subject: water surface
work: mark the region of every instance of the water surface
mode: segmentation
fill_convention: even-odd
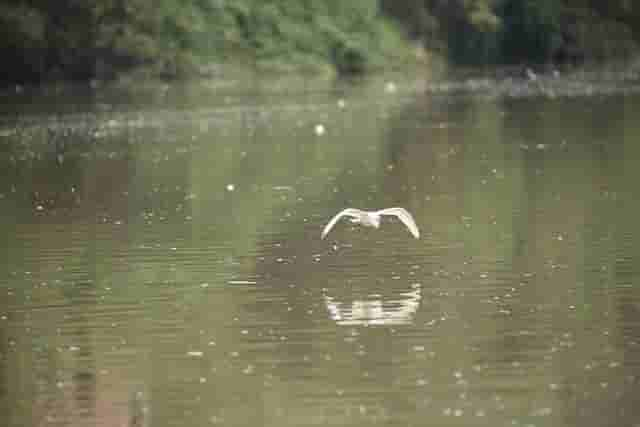
[[[425,425],[564,426],[640,425],[638,398],[640,367],[639,211],[640,99],[633,85],[591,82],[586,87],[565,79],[536,87],[526,82],[493,92],[495,81],[467,80],[439,85],[397,82],[394,89],[381,80],[317,88],[303,84],[163,85],[138,88],[62,88],[3,95],[0,125],[0,224],[5,241],[0,280],[0,422],[8,426],[176,426]],[[344,221],[322,241],[319,232],[332,215],[348,206],[369,209],[402,205],[414,214],[423,236],[416,241],[399,222],[390,219],[378,230],[358,228]],[[327,130],[322,136],[314,131],[319,123]]]

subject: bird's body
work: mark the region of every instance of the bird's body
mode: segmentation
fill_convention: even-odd
[[[349,217],[352,223],[360,224],[367,227],[379,228],[382,215],[396,216],[409,230],[412,235],[416,238],[420,238],[420,233],[414,219],[409,212],[403,208],[395,207],[376,211],[365,211],[352,208],[348,208],[343,210],[334,216],[324,228],[320,237],[324,239],[329,232],[338,221],[343,217]]]

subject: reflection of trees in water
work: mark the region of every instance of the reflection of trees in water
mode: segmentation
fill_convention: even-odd
[[[100,311],[98,300],[98,290],[92,281],[81,281],[64,288],[65,305],[59,310],[48,308],[34,311],[30,319],[33,330],[39,332],[37,337],[21,340],[20,351],[22,362],[11,364],[17,366],[19,387],[14,387],[6,398],[13,402],[30,402],[26,413],[14,412],[12,421],[35,426],[56,425],[99,425],[146,426],[149,421],[149,403],[145,394],[131,389],[132,379],[127,377],[118,369],[101,369],[96,356],[99,352],[96,348],[104,336],[98,333],[100,329],[95,327],[101,321],[95,317]],[[29,396],[20,395],[29,389]],[[33,357],[23,357],[29,354]]]
[[[0,353],[2,360],[0,364],[0,422],[4,425],[8,425],[11,418],[12,410],[12,406],[9,397],[11,395],[10,391],[9,372],[8,373],[9,365],[9,345],[8,338],[6,334],[6,328],[3,326],[0,330]],[[0,303],[0,312],[6,313],[7,312],[5,304]]]
[[[425,218],[429,218],[434,207],[429,199],[435,195],[457,193],[461,190],[464,184],[462,171],[464,164],[464,146],[469,116],[473,116],[473,103],[457,96],[453,102],[450,98],[423,96],[404,108],[391,118],[387,137],[386,153],[381,159],[385,175],[382,190],[389,198],[388,203],[410,205],[408,208],[415,210],[414,216],[424,214]]]
[[[171,130],[150,125],[143,129],[135,117],[126,115],[118,118],[87,118],[80,116],[39,125],[16,126],[17,137],[9,141],[0,155],[0,163],[4,172],[3,201],[11,211],[19,215],[44,217],[55,214],[59,220],[95,220],[96,216],[108,220],[120,220],[139,215],[147,208],[162,210],[167,214],[176,213],[175,206],[184,201],[188,168],[188,153],[184,145],[176,146],[172,144],[152,145],[160,132],[167,139],[180,137],[180,133],[191,131],[188,126]],[[157,173],[161,166],[162,174]]]
[[[602,411],[602,419],[632,419],[629,413],[637,413],[630,404],[632,387],[621,378],[631,370],[612,371],[605,375],[582,371],[584,366],[599,358],[638,359],[628,341],[639,338],[636,291],[621,291],[616,282],[637,275],[632,266],[638,252],[629,242],[629,230],[635,230],[633,186],[635,169],[624,158],[637,158],[637,149],[630,151],[631,141],[639,133],[628,113],[636,102],[593,98],[556,101],[541,98],[508,100],[497,104],[467,97],[466,108],[453,107],[451,113],[430,104],[433,113],[416,127],[407,126],[406,114],[424,115],[423,106],[410,107],[397,116],[398,126],[391,129],[389,187],[399,194],[405,186],[416,204],[412,208],[418,222],[428,224],[426,232],[433,239],[443,239],[443,246],[461,240],[463,248],[448,247],[438,267],[453,277],[458,273],[467,279],[446,284],[453,287],[478,288],[473,304],[460,300],[456,307],[450,307],[476,331],[473,336],[488,336],[486,330],[497,331],[472,356],[480,363],[492,363],[503,369],[540,363],[540,350],[569,341],[575,345],[565,354],[549,354],[553,363],[543,376],[531,380],[530,387],[546,387],[563,377],[567,387],[560,394],[565,400],[565,414],[583,421],[593,412]],[[488,308],[476,281],[480,273],[495,281],[482,286],[495,298],[496,317],[477,316]],[[624,338],[615,344],[610,337],[593,332],[583,333],[585,327],[592,331],[607,329]],[[567,306],[575,306],[577,319],[567,315]],[[603,383],[609,383],[614,392],[600,392]],[[628,415],[611,411],[622,404]],[[570,330],[569,338],[561,336]]]
[[[553,343],[570,343],[573,349],[564,354],[553,354],[553,381],[563,378],[561,394],[565,413],[575,425],[587,422],[597,425],[604,423],[623,424],[637,412],[631,403],[632,387],[623,377],[630,372],[626,369],[609,369],[608,365],[625,356],[629,346],[611,339],[637,323],[637,313],[630,319],[619,311],[624,294],[617,285],[618,262],[637,253],[637,249],[624,244],[627,231],[637,227],[618,206],[621,198],[627,199],[629,175],[623,180],[619,178],[629,135],[638,135],[635,126],[625,113],[628,107],[618,99],[601,100],[588,98],[557,103],[540,100],[534,102],[523,100],[506,102],[508,115],[505,125],[505,136],[520,143],[523,148],[524,205],[518,225],[519,239],[523,244],[515,259],[519,271],[537,273],[520,292],[530,301],[538,301],[545,310],[537,310],[540,321],[533,324],[545,325],[544,318],[551,319],[551,324],[537,328],[536,335],[551,338]],[[565,313],[568,306],[574,307],[577,317],[573,319]],[[585,368],[604,358],[601,367]],[[540,346],[530,339],[523,342],[529,346]],[[517,328],[532,328],[516,323]],[[560,330],[569,335],[563,338]],[[599,333],[606,330],[612,335]]]
[[[39,416],[43,425],[51,421],[75,424],[82,424],[96,419],[97,393],[96,365],[94,355],[92,336],[94,332],[90,326],[92,322],[91,316],[96,310],[96,290],[92,280],[76,282],[64,292],[70,308],[71,313],[61,320],[60,330],[64,330],[70,344],[62,349],[69,355],[68,360],[54,358],[56,354],[46,353],[48,360],[44,361],[47,371],[57,372],[55,376],[48,378],[46,388],[36,395],[36,407],[40,407]],[[37,367],[39,362],[34,361]]]
[[[6,395],[7,402],[29,402],[33,405],[24,413],[17,404],[8,414],[13,421],[32,425],[47,425],[54,423],[113,425],[126,425],[128,421],[129,378],[118,378],[118,373],[110,372],[109,379],[118,385],[112,388],[100,382],[95,354],[97,327],[95,316],[99,314],[97,272],[110,274],[116,262],[111,255],[128,251],[131,242],[128,228],[99,224],[103,221],[125,223],[131,214],[138,216],[145,202],[136,197],[128,198],[138,159],[133,156],[128,141],[116,140],[99,144],[86,134],[78,135],[72,131],[60,134],[47,134],[51,142],[28,141],[25,146],[13,146],[7,156],[13,156],[17,173],[11,175],[6,184],[15,187],[15,192],[6,193],[5,205],[8,212],[15,214],[16,226],[8,232],[13,254],[8,263],[10,270],[31,272],[30,280],[21,280],[20,295],[60,302],[50,307],[43,301],[26,319],[16,323],[21,327],[27,323],[38,337],[26,334],[19,339],[20,361],[14,360],[7,366],[17,366],[17,378],[10,379],[16,384]],[[141,184],[143,193],[153,194],[152,188],[145,187],[147,181]],[[67,138],[62,144],[63,134]]]
[[[97,303],[95,279],[95,274],[89,273],[93,278],[89,281],[76,283],[68,292],[69,303],[72,308],[72,315],[65,321],[74,326],[68,333],[73,337],[71,341],[76,350],[70,353],[75,357],[74,372],[71,377],[71,386],[74,411],[72,415],[87,420],[95,419],[96,415],[97,373],[92,337],[95,332],[91,326],[92,316],[96,311]],[[91,260],[86,265],[92,265]],[[88,252],[93,253],[95,249]]]

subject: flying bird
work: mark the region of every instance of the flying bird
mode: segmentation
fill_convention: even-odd
[[[395,207],[375,211],[367,211],[351,208],[344,209],[333,217],[324,228],[321,235],[321,239],[324,239],[329,232],[338,221],[344,217],[350,217],[350,222],[369,227],[379,228],[382,215],[396,216],[408,229],[409,231],[416,239],[420,237],[420,233],[414,219],[410,213],[403,208]]]

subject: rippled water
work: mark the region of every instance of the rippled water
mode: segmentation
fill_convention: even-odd
[[[0,424],[10,426],[246,426],[361,425],[624,426],[640,426],[640,307],[639,170],[640,98],[630,89],[582,91],[560,91],[562,80],[542,91],[486,93],[467,81],[455,90],[419,84],[390,86],[376,80],[315,90],[311,87],[257,86],[231,88],[168,85],[128,91],[67,89],[4,96],[0,129],[0,226],[6,241],[0,272]],[[424,236],[416,241],[399,222],[389,218],[378,231],[340,222],[324,241],[319,233],[330,217],[346,206],[373,209],[397,205],[411,210]]]

